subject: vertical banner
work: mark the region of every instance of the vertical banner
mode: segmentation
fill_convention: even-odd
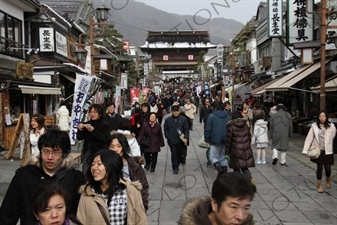
[[[159,86],[155,86],[154,89],[156,96],[160,96],[161,92],[161,88]]]
[[[120,85],[122,89],[127,89],[128,88],[127,85],[127,73],[122,73],[121,76],[121,85]]]
[[[205,83],[207,84],[204,84],[204,93],[206,97],[210,97],[210,89],[209,84]]]
[[[271,37],[282,37],[283,35],[283,4],[282,0],[268,0],[268,21],[267,19],[268,25],[268,36]]]
[[[115,112],[118,112],[118,109],[121,102],[121,86],[116,86],[115,93]]]
[[[134,87],[130,89],[130,103],[132,106],[135,102],[139,101],[139,92],[138,88],[136,88]]]
[[[147,101],[147,95],[149,91],[150,90],[146,87],[143,87],[142,90],[142,92],[139,98],[139,103],[142,104]]]
[[[74,99],[72,108],[71,119],[71,126],[69,134],[71,140],[71,144],[74,145],[76,141],[77,136],[78,124],[85,121],[88,111],[88,109],[93,100],[96,93],[99,89],[102,83],[102,80],[94,77],[95,76],[88,76],[76,74],[75,86],[74,91]]]
[[[314,1],[312,0],[305,1],[301,0],[296,0],[292,1],[288,1],[288,25],[287,44],[292,45],[299,42],[311,41],[313,40],[314,26],[314,18],[313,14],[308,14],[306,11],[313,12]]]

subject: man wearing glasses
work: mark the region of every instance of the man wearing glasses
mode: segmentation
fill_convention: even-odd
[[[19,168],[13,178],[10,184],[1,206],[0,211],[0,225],[16,225],[20,217],[20,224],[23,225],[28,224],[29,217],[32,216],[33,208],[33,198],[38,187],[43,182],[56,181],[67,191],[70,210],[70,213],[75,215],[76,213],[80,195],[78,194],[78,190],[81,185],[85,184],[85,180],[84,175],[73,167],[73,158],[69,154],[71,150],[70,138],[67,132],[56,129],[50,129],[39,138],[38,145],[40,153],[31,157],[27,166]]]

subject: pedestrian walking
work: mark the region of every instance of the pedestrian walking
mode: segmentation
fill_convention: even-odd
[[[331,166],[334,165],[333,147],[333,143],[336,135],[336,129],[335,125],[328,120],[328,116],[326,111],[320,111],[318,115],[316,122],[312,124],[312,125],[305,140],[303,149],[302,153],[307,154],[311,146],[315,146],[319,147],[320,151],[319,157],[315,159],[311,158],[311,161],[317,164],[316,174],[317,182],[317,190],[319,193],[323,193],[322,181],[323,167],[324,167],[326,178],[326,188],[331,189]]]
[[[250,129],[252,126],[253,114],[252,110],[249,106],[249,102],[248,101],[244,101],[242,104],[242,113],[243,117],[247,120],[247,124],[249,127]]]
[[[187,152],[187,151],[189,144],[189,139],[187,142],[187,145],[184,145],[183,148],[182,154],[181,158],[179,162],[182,164],[186,164]],[[179,108],[180,116],[181,116],[185,117],[188,123],[189,129],[191,129],[192,125],[192,123],[189,117],[185,114],[186,110],[185,107],[181,106]]]
[[[254,225],[253,215],[250,212],[251,201],[252,201],[256,192],[256,186],[252,184],[247,178],[247,177],[240,173],[228,173],[218,176],[214,182],[212,188],[211,197],[204,196],[193,198],[186,203],[177,225],[230,225],[234,224],[249,225]]]
[[[206,97],[204,103],[204,104],[200,111],[199,120],[200,123],[204,122],[204,130],[205,130],[207,122],[207,120],[209,116],[213,111],[213,107],[211,105],[211,98]],[[209,146],[206,151],[207,167],[212,167],[212,163],[211,163],[209,154],[210,150]]]
[[[229,116],[230,118],[232,113],[231,107],[231,103],[228,101],[226,101],[225,104],[225,109],[227,112]]]
[[[186,111],[185,114],[187,115],[191,122],[191,125],[190,130],[193,131],[193,125],[194,117],[196,113],[196,107],[193,103],[192,105],[190,98],[186,98],[186,105],[185,103],[184,107]]]
[[[165,146],[164,141],[161,125],[157,122],[157,118],[155,113],[150,113],[149,120],[149,122],[145,122],[143,125],[138,138],[138,142],[141,146],[143,140],[145,139],[149,140],[150,145],[148,146],[144,146],[144,152],[145,162],[146,160],[145,168],[146,170],[150,169],[150,172],[154,172],[157,164],[158,153],[160,152],[160,148]]]
[[[66,102],[62,101],[60,102],[60,106],[56,114],[56,116],[57,124],[60,129],[60,130],[67,131],[67,133],[70,129],[70,115],[69,111],[66,106]]]
[[[179,105],[180,104],[173,104],[171,110],[172,108],[172,116],[166,118],[164,125],[164,134],[167,140],[171,153],[171,160],[173,172],[174,174],[178,174],[179,168],[179,161],[181,160],[182,154],[184,147],[184,145],[187,145],[189,137],[189,130],[188,123],[186,118],[182,116],[180,116]]]
[[[252,112],[253,116],[252,123],[253,128],[255,123],[259,118],[262,118],[263,120],[267,120],[266,114],[264,110],[263,109],[262,104],[258,101],[256,101],[253,108]]]
[[[122,170],[122,174],[124,178],[130,181],[138,181],[142,184],[141,191],[142,201],[146,211],[148,208],[149,185],[146,176],[145,172],[142,166],[144,163],[144,157],[133,157],[129,156],[130,152],[130,147],[127,140],[123,134],[113,134],[108,138],[107,145],[109,150],[117,152],[122,158],[123,166]]]
[[[140,146],[139,145],[136,138],[134,133],[131,133],[131,122],[130,120],[126,118],[123,118],[119,120],[118,126],[118,130],[116,131],[112,131],[111,134],[123,134],[126,138],[128,142],[130,149],[129,157],[130,156],[132,157],[141,156]]]
[[[232,119],[227,122],[227,129],[226,142],[225,153],[229,158],[229,167],[233,169],[235,173],[236,172],[241,172],[245,174],[253,181],[249,167],[255,167],[254,159],[252,150],[251,145],[251,135],[249,127],[247,125],[245,120],[240,112],[234,111],[232,114]]]
[[[216,111],[214,112],[208,117],[205,131],[204,132],[205,141],[210,148],[210,159],[212,163],[217,170],[219,175],[227,172],[227,168],[228,164],[227,160],[225,156],[225,148],[226,140],[227,128],[226,124],[230,119],[227,113],[224,109],[226,105],[220,101],[215,102],[216,107]]]
[[[113,102],[108,102],[107,105],[107,113],[103,115],[103,121],[109,123],[110,127],[110,131],[119,129],[118,128],[118,124],[119,120],[123,117],[116,112],[115,111],[115,103]]]
[[[38,141],[41,135],[43,135],[46,131],[45,120],[43,115],[39,114],[35,114],[31,117],[30,124],[30,137],[31,151],[31,155],[39,155],[40,152],[38,146]]]
[[[139,135],[139,133],[144,122],[148,122],[150,113],[150,104],[146,102],[145,101],[142,105],[141,110],[138,117],[137,116],[136,127],[137,127],[135,135],[137,139]],[[142,147],[141,150],[142,152]]]
[[[140,193],[141,185],[138,181],[132,182],[123,178],[122,172],[123,164],[122,158],[115,152],[107,150],[100,150],[93,155],[93,159],[90,163],[91,167],[87,174],[88,180],[87,184],[82,186],[80,189],[81,196],[77,212],[78,219],[84,224],[90,225],[97,224],[117,224],[147,225],[148,224]]]
[[[82,223],[77,219],[75,215],[70,214],[69,209],[68,203],[69,199],[67,192],[56,182],[50,182],[46,181],[38,188],[34,197],[33,202],[33,211],[30,216],[29,225],[48,225],[52,224],[63,225],[82,225]]]
[[[158,121],[160,125],[161,125],[163,117],[164,114],[165,116],[166,112],[166,106],[163,104],[161,99],[158,99],[157,106],[158,109],[157,114]]]
[[[255,144],[257,149],[257,157],[256,164],[258,165],[262,164],[266,164],[266,152],[265,148],[267,148],[269,140],[268,139],[268,122],[264,120],[263,115],[259,114],[255,116],[256,122],[255,121],[254,128],[252,138],[252,144]]]
[[[272,158],[273,159],[272,164],[275,165],[277,164],[279,150],[281,153],[281,161],[280,159],[281,166],[287,166],[286,163],[286,152],[289,148],[289,138],[292,136],[293,132],[293,128],[291,115],[287,112],[285,106],[282,104],[278,104],[276,108],[277,112],[271,115],[270,122],[270,135],[272,139],[272,147],[273,151]]]
[[[69,212],[75,216],[80,196],[77,191],[81,185],[85,184],[85,179],[82,173],[74,168],[72,155],[69,155],[71,148],[70,139],[67,132],[54,128],[55,129],[50,129],[40,137],[38,142],[39,154],[31,157],[27,166],[19,168],[16,172],[10,184],[1,206],[0,209],[0,225],[16,225],[20,218],[20,224],[27,225],[29,217],[33,211],[33,200],[39,186],[46,181],[56,181],[64,189],[69,193]]]

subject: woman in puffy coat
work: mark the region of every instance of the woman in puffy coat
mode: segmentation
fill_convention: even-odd
[[[241,172],[245,174],[250,175],[250,171],[249,171],[248,167],[255,167],[255,163],[254,161],[253,154],[251,146],[251,136],[250,129],[247,125],[246,121],[243,117],[241,113],[235,110],[232,114],[232,118],[227,124],[226,146],[225,148],[226,153],[230,158],[229,163],[229,167],[233,169],[236,172]]]

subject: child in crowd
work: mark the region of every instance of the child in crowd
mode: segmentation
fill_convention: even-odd
[[[257,116],[256,114],[256,119],[257,119],[254,125],[254,129],[252,137],[252,144],[256,144],[257,150],[257,159],[256,164],[258,165],[262,164],[266,164],[266,158],[265,160],[266,154],[265,148],[268,147],[268,130],[267,126],[268,122],[264,120],[263,115],[258,114]]]

